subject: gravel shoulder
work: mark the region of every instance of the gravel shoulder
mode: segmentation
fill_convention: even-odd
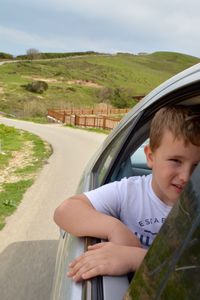
[[[14,214],[8,218],[7,224],[0,233],[0,262],[1,266],[0,273],[0,284],[1,296],[3,300],[18,299],[36,299],[40,300],[50,299],[50,294],[57,247],[59,235],[59,231],[53,220],[53,212],[59,203],[74,193],[80,178],[82,171],[93,154],[104,140],[107,135],[75,129],[68,128],[55,124],[50,124],[44,125],[27,122],[8,119],[0,117],[0,123],[26,130],[38,135],[43,139],[50,143],[53,149],[53,153],[46,164],[43,168],[35,182],[25,194],[23,200]]]

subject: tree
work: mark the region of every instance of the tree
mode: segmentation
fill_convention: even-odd
[[[40,53],[39,50],[38,50],[34,48],[31,48],[27,50],[26,53],[29,59],[34,60],[32,59],[37,59],[40,57]]]

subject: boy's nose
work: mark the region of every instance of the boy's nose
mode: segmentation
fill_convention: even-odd
[[[187,183],[188,182],[193,170],[194,169],[190,167],[187,167],[183,168],[180,174],[180,178],[183,183]]]

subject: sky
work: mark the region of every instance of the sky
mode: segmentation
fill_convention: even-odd
[[[27,49],[36,49],[40,52],[65,52],[94,51],[106,53],[111,53],[124,52],[136,54],[143,52],[150,53],[158,51],[170,51],[188,54],[193,56],[200,57],[200,0],[194,0],[186,1],[182,0],[1,0],[0,7],[0,52],[5,52],[14,55],[26,54]]]

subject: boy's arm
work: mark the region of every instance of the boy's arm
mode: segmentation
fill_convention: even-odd
[[[139,241],[135,235],[119,220],[111,216],[98,212],[92,205],[87,197],[83,194],[72,197],[64,201],[55,211],[54,216],[54,220],[59,227],[72,234],[79,237],[86,236],[95,237],[106,240],[116,243],[131,246],[142,247]]]
[[[110,242],[106,242],[93,245],[94,246],[89,246],[89,250],[69,264],[69,270],[67,275],[77,282],[83,280],[84,280],[100,275],[123,275],[137,270],[142,262],[146,254],[147,250],[141,248],[119,245]]]

